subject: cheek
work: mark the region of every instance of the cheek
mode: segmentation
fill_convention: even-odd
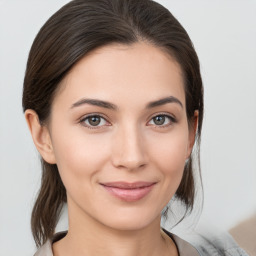
[[[173,172],[179,172],[182,166],[182,171],[183,169],[185,161],[187,156],[188,144],[188,133],[186,129],[183,131],[178,130],[172,133],[164,135],[165,136],[160,135],[153,137],[152,135],[151,144],[151,156],[155,164],[159,165],[159,169],[166,173]]]
[[[151,156],[152,162],[157,170],[159,170],[161,176],[163,180],[163,193],[165,194],[166,202],[167,203],[175,193],[181,181],[184,169],[185,161],[187,156],[188,142],[188,133],[186,127],[184,130],[180,130],[166,135],[158,138],[158,142],[155,140],[152,145],[156,145],[153,147],[151,147]]]
[[[102,137],[102,135],[98,134],[94,136],[83,133],[83,129],[76,129],[75,132],[70,131],[70,137],[68,132],[66,132],[64,137],[61,133],[55,133],[53,144],[54,151],[57,164],[61,177],[65,186],[67,186],[81,182],[85,184],[93,182],[95,176],[105,163],[107,159],[107,155],[109,151],[107,147],[108,143],[101,143],[107,139]]]

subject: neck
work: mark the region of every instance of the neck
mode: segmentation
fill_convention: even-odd
[[[129,256],[133,255],[140,256],[156,256],[163,255],[174,256],[178,255],[176,247],[173,241],[169,238],[161,233],[160,226],[161,216],[159,216],[148,226],[135,230],[119,230],[108,227],[90,217],[76,218],[72,218],[72,214],[69,212],[70,219],[68,235],[53,245],[54,256],[87,255],[94,256],[98,255],[113,256]]]

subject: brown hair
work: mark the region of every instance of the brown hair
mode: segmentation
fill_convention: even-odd
[[[197,144],[198,148],[196,156],[191,157],[185,167],[183,177],[175,197],[183,202],[187,213],[192,210],[194,202],[195,188],[192,159],[194,157],[200,169],[199,152],[200,139],[203,116],[203,89],[198,58],[191,41],[185,30],[167,9],[154,1],[146,0],[73,0],[58,11],[46,22],[37,35],[30,50],[24,81],[23,96],[23,110],[34,109],[38,115],[41,125],[45,125],[51,112],[51,104],[60,83],[74,65],[78,61],[95,48],[112,43],[131,44],[143,40],[163,49],[176,59],[183,71],[186,100],[186,110],[189,124],[193,119],[195,110],[199,111],[197,134]],[[57,166],[49,164],[42,159],[42,176],[41,187],[33,209],[31,220],[32,232],[37,246],[42,245],[48,238],[52,238],[63,205],[66,201],[66,191],[59,175]]]

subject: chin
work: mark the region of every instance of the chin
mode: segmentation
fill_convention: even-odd
[[[121,212],[117,213],[112,212],[110,216],[105,215],[103,220],[101,221],[105,224],[104,225],[116,230],[125,231],[134,231],[146,228],[154,222],[159,220],[159,224],[161,217],[161,213],[157,214],[152,213],[151,215],[149,211],[141,211],[133,209],[135,210],[133,211],[130,210],[126,211],[122,210]]]

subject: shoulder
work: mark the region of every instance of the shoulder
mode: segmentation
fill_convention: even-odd
[[[163,231],[172,238],[178,247],[179,253],[182,256],[188,255],[203,256],[248,256],[248,254],[238,246],[231,236],[227,233],[220,233],[216,234],[208,233],[198,233],[194,232],[181,236],[176,235],[171,233],[166,230]],[[68,232],[62,232],[55,234],[53,239],[46,242],[33,256],[53,256],[52,247],[52,243],[59,240],[65,236]]]
[[[52,245],[55,242],[61,239],[65,236],[66,236],[67,232],[68,231],[63,231],[65,232],[60,232],[55,234],[52,240],[47,240],[47,241],[43,246],[38,249],[38,251],[33,255],[36,256],[53,256]]]
[[[198,233],[195,232],[183,238],[192,245],[197,250],[199,255],[202,256],[248,256],[248,254],[242,249],[237,245],[233,238],[229,234],[225,232],[217,233],[208,233],[210,232]]]
[[[43,246],[38,249],[38,251],[33,255],[36,256],[53,256],[52,248],[52,244],[50,240],[48,240]]]

